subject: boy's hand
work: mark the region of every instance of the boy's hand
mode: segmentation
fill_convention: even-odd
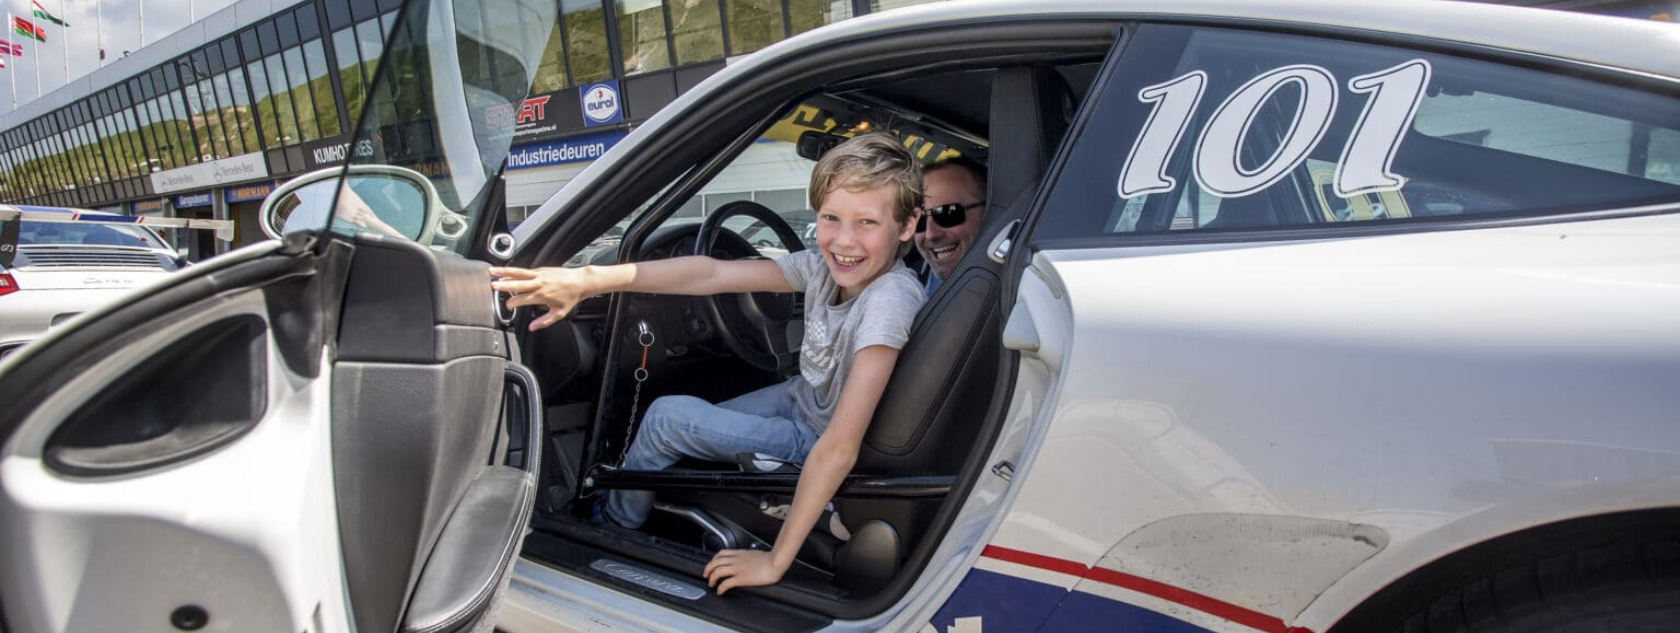
[[[776,563],[771,553],[752,550],[722,550],[706,566],[704,573],[709,585],[717,590],[718,595],[722,595],[732,588],[770,585],[780,581],[786,570],[786,566]]]
[[[528,305],[539,305],[548,307],[548,312],[530,323],[531,332],[545,328],[564,318],[577,303],[591,294],[586,283],[586,274],[583,270],[552,267],[533,269],[506,267],[492,267],[489,274],[499,279],[491,284],[494,290],[512,294],[505,304],[509,310]]]

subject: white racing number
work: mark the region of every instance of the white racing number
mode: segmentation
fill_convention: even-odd
[[[1226,97],[1203,128],[1195,145],[1194,176],[1203,190],[1218,197],[1244,197],[1270,186],[1298,167],[1323,138],[1334,116],[1338,95],[1337,80],[1326,68],[1310,65],[1291,65],[1270,70],[1252,79]],[[1334,190],[1342,196],[1398,190],[1407,179],[1391,171],[1392,160],[1415,115],[1432,72],[1427,60],[1415,59],[1381,71],[1356,77],[1347,82],[1350,92],[1370,95],[1337,164]],[[1203,96],[1208,74],[1200,69],[1139,90],[1138,100],[1155,105],[1125,162],[1117,187],[1121,198],[1174,190],[1178,180],[1166,174],[1167,162],[1180,143]],[[1277,92],[1291,85],[1301,93],[1294,114],[1273,153],[1253,170],[1242,166],[1243,144],[1256,118]]]

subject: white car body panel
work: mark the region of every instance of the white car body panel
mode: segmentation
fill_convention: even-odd
[[[1337,240],[1041,252],[1034,267],[1052,270],[1078,318],[1039,332],[1070,331],[1069,343],[1040,349],[1066,356],[1049,435],[1021,476],[1025,488],[993,544],[1145,577],[1238,605],[1272,604],[1264,614],[1320,631],[1373,591],[1444,553],[1542,522],[1648,507],[1671,507],[1680,496],[1680,440],[1671,427],[1680,396],[1668,382],[1680,372],[1680,334],[1671,325],[1680,315],[1680,219],[1670,215]],[[1320,530],[1289,565],[1275,558],[1299,535],[1275,528],[1290,516],[1347,523],[1345,532]],[[1370,562],[1315,603],[1315,596],[1357,565],[1370,547]],[[1235,533],[1263,547],[1247,547],[1221,524],[1267,517]],[[1199,531],[1227,534],[1222,549],[1190,537]],[[1219,631],[1249,630],[1227,621],[1202,624]],[[1139,538],[1164,528],[1179,539]]]
[[[352,631],[348,618],[332,482],[329,424],[331,363],[323,362],[321,377],[311,380],[291,374],[269,340],[267,402],[264,418],[248,434],[217,451],[172,468],[87,481],[50,471],[44,466],[42,448],[59,422],[118,377],[192,330],[238,314],[268,318],[260,290],[222,297],[171,317],[171,324],[106,358],[55,393],[25,423],[0,452],[0,535],[12,553],[29,553],[0,568],[10,621],[26,631],[177,631],[169,616],[180,606],[197,605],[209,615],[203,631]],[[136,621],[134,613],[156,616]]]

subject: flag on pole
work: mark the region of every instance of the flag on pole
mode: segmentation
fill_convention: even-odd
[[[68,27],[69,24],[48,12],[38,0],[32,0],[33,16],[49,21],[59,26]]]
[[[20,44],[16,44],[4,39],[0,39],[0,54],[16,56],[22,56],[22,48]]]
[[[18,34],[33,38],[41,42],[46,42],[45,31],[23,18],[13,16],[13,23],[14,31]]]

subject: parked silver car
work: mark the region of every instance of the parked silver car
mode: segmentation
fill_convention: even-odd
[[[565,5],[551,0],[409,0],[370,92],[357,138],[375,149],[355,159],[425,174],[438,194],[410,199],[461,215],[462,237],[441,249],[422,243],[424,223],[333,224],[263,242],[187,270],[143,299],[65,329],[13,356],[0,378],[0,609],[9,632],[137,630],[568,632],[574,631],[1343,633],[1670,630],[1680,615],[1680,93],[1680,39],[1674,26],[1473,3],[1334,0],[1063,0],[942,3],[843,21],[738,58],[651,117],[506,234],[497,181],[513,132],[501,112],[524,99]],[[583,299],[563,322],[534,333],[489,290],[488,263],[540,266],[576,262],[762,256],[761,246],[727,230],[731,218],[761,219],[789,253],[805,245],[758,197],[717,206],[698,225],[677,213],[717,181],[750,182],[764,155],[801,157],[863,129],[895,133],[921,157],[959,153],[988,165],[985,219],[971,248],[920,313],[832,510],[778,585],[715,594],[700,573],[718,548],[760,548],[775,539],[799,474],[701,462],[654,472],[617,468],[648,401],[672,393],[723,399],[786,378],[802,304],[782,294],[702,298],[624,293]],[[604,490],[653,490],[661,510],[640,532],[593,523],[588,507]],[[810,160],[770,164],[781,177]]]

